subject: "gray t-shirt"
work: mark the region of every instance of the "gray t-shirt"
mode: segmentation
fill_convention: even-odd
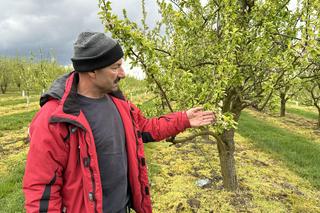
[[[94,138],[98,160],[101,177],[101,181],[103,190],[103,213],[113,213],[124,212],[129,200],[128,182],[127,175],[128,168],[127,167],[127,157],[125,143],[125,134],[123,124],[119,113],[115,105],[109,96],[98,99],[89,98],[78,94],[79,105],[90,125]]]

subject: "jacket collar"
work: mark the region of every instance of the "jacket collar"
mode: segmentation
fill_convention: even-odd
[[[73,72],[68,79],[65,86],[65,92],[62,98],[61,103],[63,107],[63,112],[67,114],[72,114],[70,115],[78,116],[80,113],[80,107],[77,101],[77,86],[79,81],[79,77],[78,73]]]

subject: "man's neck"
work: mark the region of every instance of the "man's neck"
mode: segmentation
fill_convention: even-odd
[[[79,82],[77,86],[77,93],[83,96],[95,99],[103,98],[101,97],[105,96],[105,93],[103,93],[96,88],[91,85],[90,86],[90,82],[88,82],[83,79],[79,79]]]

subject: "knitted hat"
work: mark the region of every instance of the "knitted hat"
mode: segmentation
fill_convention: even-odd
[[[112,38],[108,37],[103,33],[95,32],[83,32],[79,34],[79,35],[74,45],[74,54],[72,58],[71,58],[75,71],[81,72],[90,71],[97,69],[103,68],[110,65],[114,63],[123,57],[123,51],[118,42]]]

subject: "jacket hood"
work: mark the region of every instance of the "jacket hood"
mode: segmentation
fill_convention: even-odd
[[[52,84],[49,90],[42,95],[41,94],[40,101],[40,105],[41,107],[51,99],[54,99],[61,100],[66,90],[66,83],[69,78],[74,74],[74,76],[71,91],[76,91],[76,85],[78,84],[79,78],[78,73],[74,71],[71,72],[58,77]],[[110,93],[109,94],[115,97],[120,99],[125,100],[125,98],[121,90],[119,89],[118,91]]]
[[[52,84],[49,90],[40,96],[40,105],[41,107],[47,102],[51,99],[56,99],[61,100],[65,91],[65,88],[66,82],[69,77],[72,73],[73,72],[71,72],[58,77]]]

